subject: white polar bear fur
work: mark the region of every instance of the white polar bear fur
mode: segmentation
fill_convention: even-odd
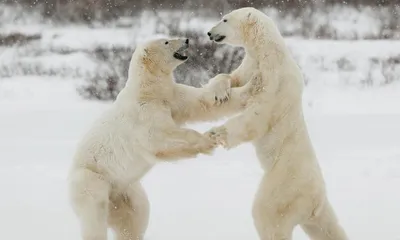
[[[260,72],[264,86],[263,90],[256,95],[252,104],[241,114],[228,120],[224,125],[211,129],[208,133],[228,149],[246,142],[253,142],[259,161],[265,173],[262,179],[253,204],[253,218],[256,229],[262,240],[275,240],[292,239],[292,233],[295,226],[299,224],[312,240],[346,240],[347,236],[338,221],[327,197],[324,180],[303,118],[302,102],[303,82],[302,73],[285,45],[284,40],[273,21],[263,13],[253,8],[242,8],[233,11],[227,15],[215,26],[209,32],[210,39],[218,42],[244,47],[246,55],[241,65],[231,73],[233,86],[243,86],[254,72]]]
[[[78,146],[73,161],[69,179],[69,192],[72,207],[80,222],[82,240],[106,240],[108,227],[113,228],[118,240],[143,239],[149,219],[149,203],[146,194],[141,185],[140,180],[157,162],[196,157],[200,153],[210,154],[216,146],[215,141],[193,130],[179,127],[186,122],[213,120],[236,112],[245,107],[247,100],[254,88],[250,86],[230,91],[230,75],[218,75],[202,88],[197,88],[175,83],[172,72],[182,61],[172,57],[175,52],[186,46],[185,40],[173,39],[161,39],[148,42],[136,49],[130,63],[128,81],[109,110],[104,113],[86,134]],[[221,104],[227,97],[231,100]]]

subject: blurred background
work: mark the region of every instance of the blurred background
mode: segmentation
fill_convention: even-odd
[[[191,57],[187,64],[181,66],[176,72],[177,81],[196,86],[200,85],[219,72],[228,72],[237,67],[243,56],[243,50],[225,46],[218,46],[208,41],[205,33],[221,16],[236,8],[248,6],[253,6],[263,11],[275,20],[282,34],[287,37],[287,43],[298,63],[303,70],[306,84],[321,83],[366,87],[388,85],[400,79],[400,6],[398,0],[350,0],[344,1],[324,0],[186,0],[15,0],[3,0],[0,6],[0,78],[8,78],[18,76],[54,76],[60,78],[70,78],[83,80],[76,89],[82,97],[88,99],[111,100],[115,98],[126,80],[128,63],[137,42],[150,37],[168,35],[192,38]]]
[[[342,225],[352,240],[400,240],[399,218],[400,214],[400,44],[400,0],[314,0],[44,0],[0,0],[0,238],[14,240],[80,239],[79,224],[69,205],[66,184],[67,174],[76,145],[95,119],[108,108],[126,82],[129,61],[137,43],[150,38],[165,36],[187,37],[191,39],[190,59],[174,71],[178,82],[198,87],[216,74],[231,71],[239,65],[243,57],[243,49],[212,43],[207,37],[207,31],[225,14],[238,7],[252,6],[262,10],[276,22],[304,76],[305,85],[303,99],[304,114],[326,182],[328,194]],[[217,149],[213,156],[204,156],[180,162],[160,164],[145,176],[142,182],[149,196],[151,207],[150,225],[144,240],[205,240],[228,240],[259,239],[255,231],[251,215],[253,197],[263,174],[251,143],[247,143],[230,150]],[[203,132],[225,120],[191,125],[187,126]],[[309,240],[300,229],[296,228],[293,239]]]

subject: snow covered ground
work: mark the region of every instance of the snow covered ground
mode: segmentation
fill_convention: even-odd
[[[349,41],[353,39],[374,39],[379,36],[390,9],[384,8],[358,10],[335,7],[327,11],[310,12],[310,18],[283,17],[274,9],[265,9],[288,37],[287,42],[303,71],[308,82],[303,101],[310,132],[325,178],[330,199],[343,226],[352,240],[400,240],[400,82],[400,67],[399,63],[400,43],[398,33],[390,40],[371,40]],[[41,39],[24,45],[0,46],[0,75],[9,77],[0,79],[0,239],[15,240],[65,240],[80,239],[78,223],[67,202],[66,187],[66,175],[77,142],[90,124],[110,104],[81,100],[76,91],[81,79],[97,71],[97,64],[88,54],[97,48],[128,47],[155,34],[158,20],[146,10],[136,19],[124,18],[106,26],[55,25],[42,19],[37,13],[20,9],[10,9],[1,4],[0,11],[0,34],[20,33],[41,35]],[[229,151],[218,149],[212,157],[204,156],[171,164],[159,164],[142,180],[151,201],[151,219],[145,240],[244,240],[258,240],[251,218],[252,200],[262,173],[251,145],[245,144]],[[171,12],[159,13],[162,18],[180,18],[180,28],[195,29],[205,33],[218,19],[201,19],[178,11],[173,16]],[[321,29],[327,30],[343,41],[300,39],[305,26],[310,37],[315,37]],[[192,125],[196,130],[204,131],[220,122]],[[293,235],[296,240],[308,239],[298,227]]]
[[[77,222],[68,204],[66,194],[66,175],[75,145],[88,126],[109,104],[84,101],[75,92],[76,80],[31,77],[0,79],[0,231],[1,239],[20,240],[26,239],[57,240],[79,239],[79,230]],[[400,240],[400,234],[400,86],[392,84],[380,89],[360,90],[315,85],[306,89],[304,100],[307,121],[326,180],[329,196],[350,239],[377,240]],[[251,204],[259,180],[262,174],[251,145],[246,144],[229,151],[218,149],[213,157],[205,156],[172,164],[162,164],[153,169],[143,181],[151,202],[151,219],[146,240],[166,239],[185,240],[258,239],[251,218]],[[203,132],[216,123],[204,123],[192,127]],[[294,239],[307,239],[300,229],[296,229]]]

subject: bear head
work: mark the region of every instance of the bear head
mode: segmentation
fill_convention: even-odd
[[[260,11],[252,7],[245,7],[243,8],[237,9],[227,14],[207,33],[210,39],[218,43],[225,43],[230,45],[243,47],[249,44],[251,44],[253,39],[258,37],[262,37],[262,32],[266,25],[262,25],[258,22],[268,20],[270,19]]]
[[[189,46],[189,39],[165,39],[163,38],[161,39],[152,40],[143,44],[139,51],[140,56],[142,65],[146,70],[155,75],[169,74],[178,66],[187,60],[188,56],[185,55],[185,51]]]

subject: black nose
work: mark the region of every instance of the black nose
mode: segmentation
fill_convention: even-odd
[[[186,39],[185,42],[185,44],[189,44],[189,39]]]
[[[211,36],[211,33],[209,32],[206,33],[208,34],[206,35]]]

